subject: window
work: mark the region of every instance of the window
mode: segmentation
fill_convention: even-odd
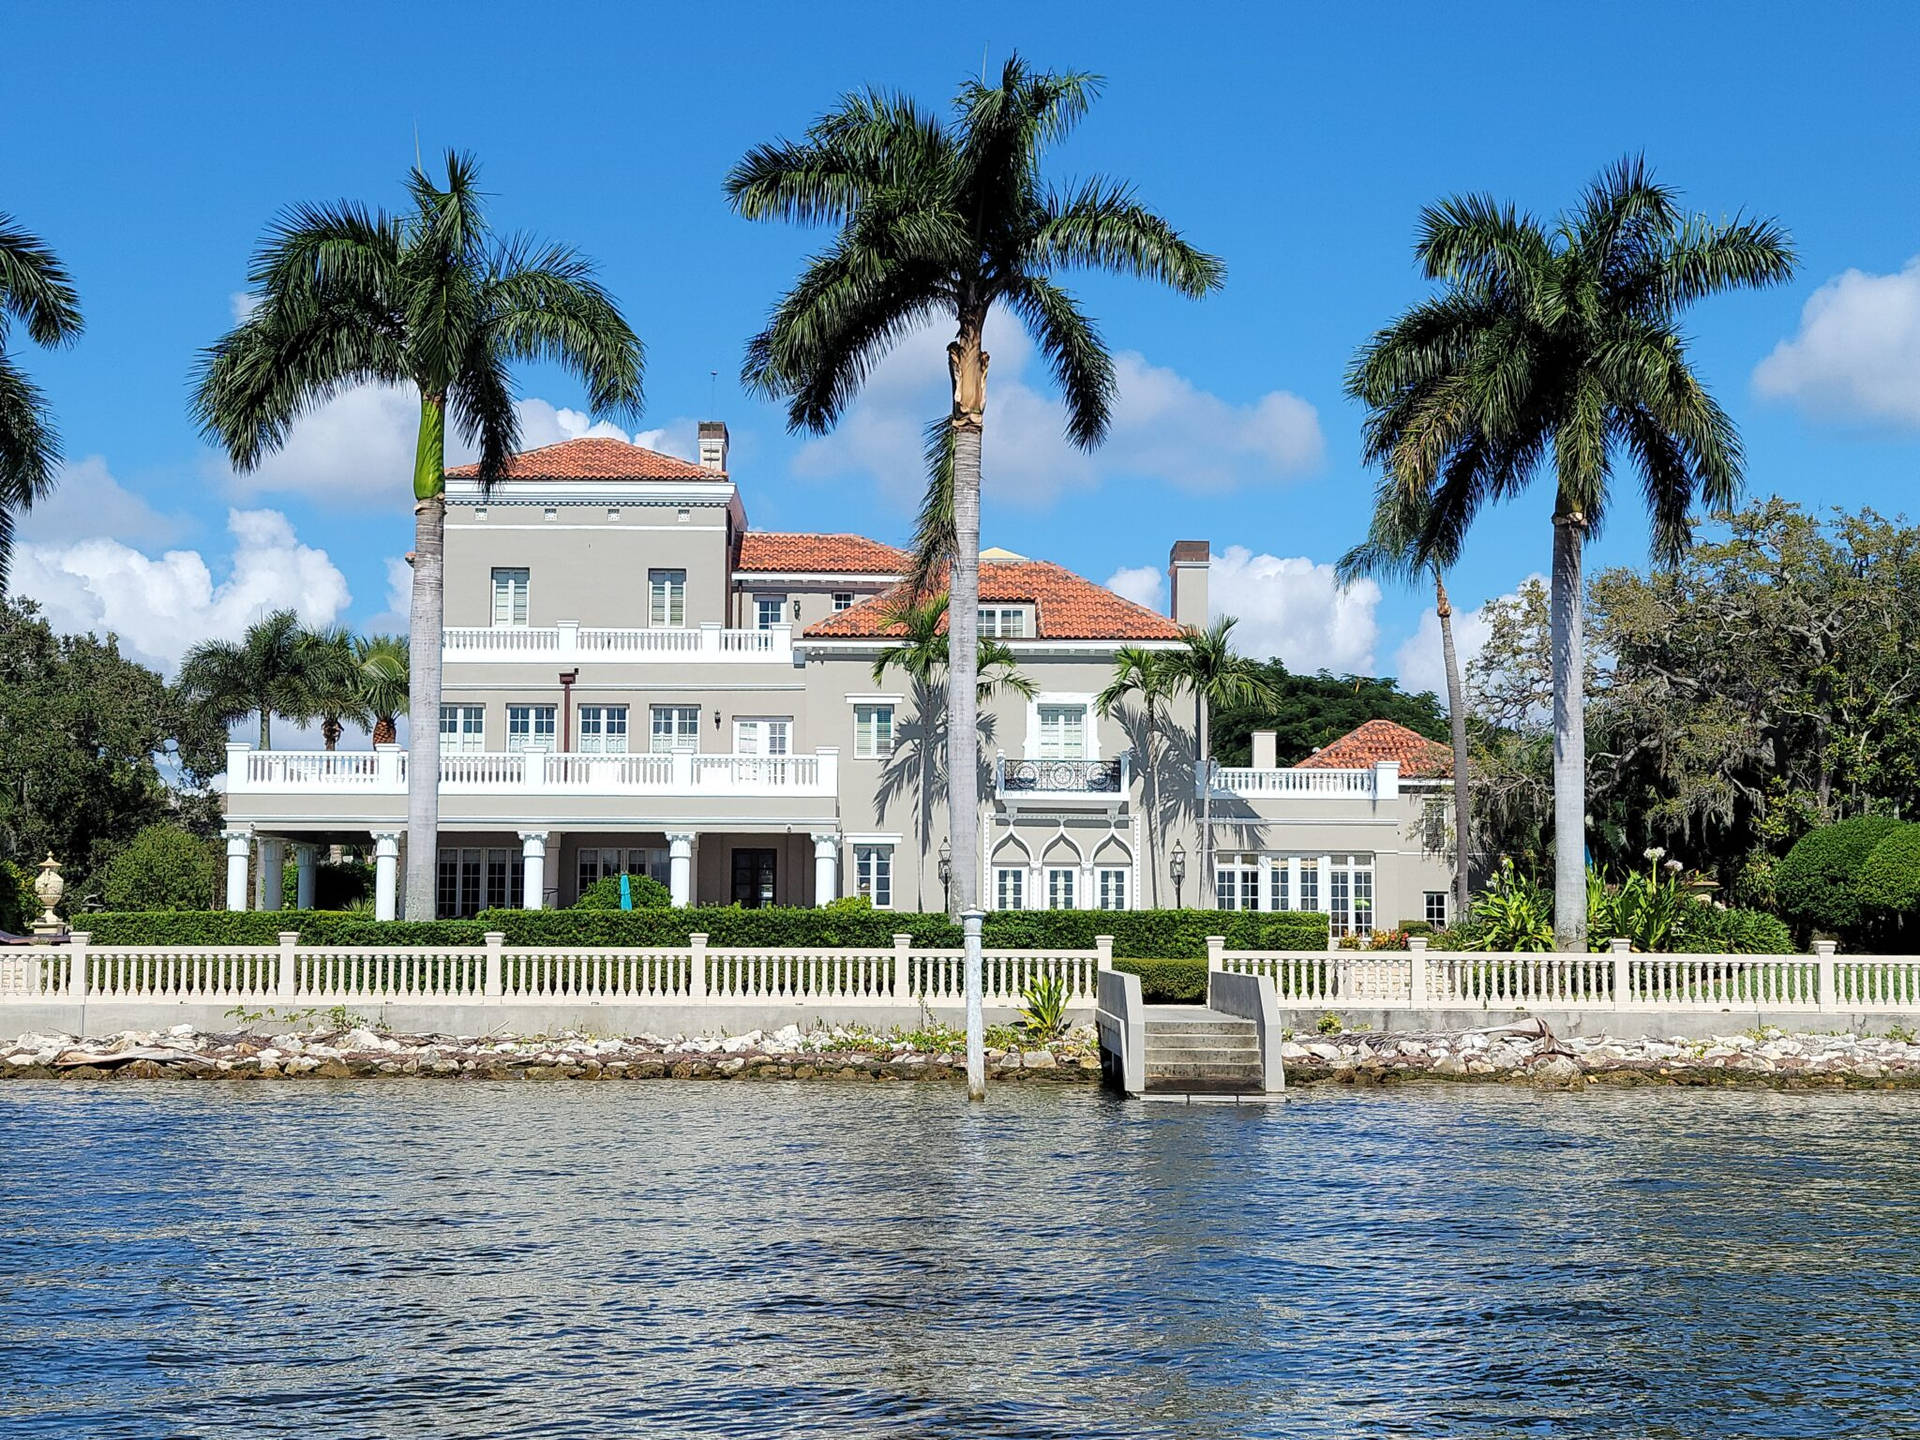
[[[1331,934],[1337,937],[1352,934],[1369,935],[1373,928],[1373,859],[1372,855],[1332,855],[1326,882],[1327,906]]]
[[[1010,638],[1021,638],[1027,635],[1026,616],[1024,609],[1017,607],[983,607],[979,611],[979,634],[985,637]]]
[[[832,597],[832,608],[835,614],[851,608],[855,601],[855,596],[853,592],[833,592]]]
[[[484,750],[484,707],[479,705],[442,704],[440,708],[440,745],[443,753],[476,753]]]
[[[624,705],[581,705],[578,750],[587,753],[626,753],[628,749],[628,707]]]
[[[526,627],[529,622],[529,571],[524,568],[510,569],[496,568],[492,570],[493,627]]]
[[[1075,885],[1078,874],[1077,869],[1065,867],[1052,867],[1047,870],[1048,898],[1048,909],[1067,910],[1076,908],[1075,899]]]
[[[1299,895],[1296,908],[1305,911],[1320,911],[1318,859],[1301,859],[1300,865]]]
[[[1002,910],[1021,910],[1025,908],[1024,893],[1024,884],[1027,872],[1024,867],[1002,867],[995,870],[996,898],[996,908]]]
[[[1043,704],[1038,707],[1039,741],[1039,759],[1075,760],[1084,758],[1086,753],[1086,707],[1082,705],[1053,705]]]
[[[698,728],[700,713],[699,706],[657,705],[651,708],[650,749],[655,753],[678,751],[696,751],[698,747]]]
[[[881,759],[889,757],[893,753],[894,706],[890,704],[859,704],[854,706],[855,731],[854,754],[856,758]]]
[[[767,718],[737,718],[734,722],[734,752],[739,755],[770,756],[785,756],[790,754],[791,719],[787,717]]]
[[[1290,867],[1284,858],[1275,861],[1270,872],[1268,904],[1267,908],[1272,911],[1283,911],[1291,909],[1290,892]]]
[[[649,594],[649,622],[651,626],[677,628],[685,626],[686,571],[682,569],[655,569],[648,572]]]
[[[1445,926],[1447,922],[1449,894],[1445,891],[1426,891],[1424,895],[1424,917],[1428,923],[1437,926]]]
[[[605,847],[584,847],[579,850],[577,861],[578,888],[583,891],[601,878],[626,874],[647,876],[664,885],[670,885],[670,853],[666,848],[650,847],[621,848]]]
[[[554,747],[556,709],[554,705],[509,704],[508,708],[507,747],[509,751],[551,751]]]
[[[854,876],[857,894],[865,896],[875,908],[891,908],[891,863],[893,847],[889,845],[855,845],[854,850]]]
[[[1127,869],[1116,867],[1103,867],[1095,871],[1097,905],[1100,910],[1125,910],[1127,906],[1127,885],[1129,873]]]
[[[765,630],[770,629],[783,622],[786,599],[784,595],[763,595],[755,596],[756,629]]]
[[[518,908],[523,901],[524,861],[521,850],[510,848],[447,848],[438,851],[437,911],[444,918],[469,918],[485,908]]]
[[[1221,910],[1259,910],[1259,871],[1256,863],[1243,857],[1216,862],[1216,907]]]

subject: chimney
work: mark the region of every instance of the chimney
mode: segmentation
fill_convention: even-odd
[[[1169,554],[1170,617],[1180,626],[1204,629],[1209,621],[1208,576],[1210,546],[1208,541],[1187,540],[1174,543]]]
[[[727,427],[722,421],[700,421],[698,428],[698,459],[702,468],[722,475],[727,469],[729,439]]]
[[[1256,730],[1251,732],[1251,768],[1258,770],[1271,770],[1279,768],[1277,760],[1277,732],[1270,730]]]

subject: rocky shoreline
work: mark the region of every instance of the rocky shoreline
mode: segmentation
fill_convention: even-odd
[[[613,1040],[579,1033],[522,1038],[381,1034],[361,1026],[265,1036],[251,1032],[201,1033],[183,1025],[166,1032],[129,1032],[97,1039],[35,1034],[0,1043],[0,1078],[256,1080],[270,1078],[334,1079],[421,1076],[460,1080],[814,1079],[959,1082],[964,1076],[964,1056],[955,1035],[884,1036],[838,1028],[803,1033],[796,1027],[724,1038],[649,1035]],[[1559,1038],[1537,1021],[1512,1026],[1431,1034],[1351,1032],[1289,1037],[1281,1046],[1289,1083],[1383,1084],[1410,1080],[1491,1081],[1580,1089],[1589,1084],[1754,1085],[1778,1089],[1920,1086],[1920,1044],[1905,1035],[1791,1034],[1776,1030],[1686,1039]],[[994,1046],[987,1051],[990,1071],[997,1080],[1095,1083],[1101,1070],[1093,1031],[1084,1027],[1060,1039],[1026,1048]]]

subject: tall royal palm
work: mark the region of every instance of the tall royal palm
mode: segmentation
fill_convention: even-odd
[[[1176,685],[1191,691],[1195,700],[1196,730],[1195,775],[1200,800],[1201,906],[1212,907],[1216,902],[1215,848],[1212,821],[1212,790],[1211,722],[1214,711],[1224,707],[1257,706],[1272,707],[1279,699],[1258,663],[1233,651],[1230,635],[1238,620],[1224,615],[1205,629],[1188,628],[1183,647],[1165,653],[1166,676]]]
[[[1454,552],[1483,505],[1515,496],[1545,470],[1554,481],[1551,611],[1555,749],[1555,931],[1560,949],[1585,949],[1585,793],[1582,551],[1606,518],[1615,463],[1637,470],[1650,516],[1654,558],[1670,562],[1690,543],[1693,503],[1728,504],[1741,486],[1743,456],[1735,426],[1692,370],[1679,316],[1692,302],[1720,292],[1783,283],[1796,267],[1791,243],[1776,222],[1739,219],[1716,223],[1683,214],[1673,191],[1654,182],[1640,159],[1608,168],[1576,207],[1549,224],[1480,196],[1456,197],[1423,212],[1417,253],[1426,275],[1446,288],[1374,336],[1354,360],[1348,389],[1368,406],[1366,453],[1428,510],[1419,555]]]
[[[7,353],[10,324],[20,322],[33,342],[48,349],[73,342],[83,327],[76,291],[64,267],[46,244],[18,225],[12,217],[0,211],[0,591],[5,589],[17,516],[52,491],[62,459],[58,433],[49,416],[43,394]]]
[[[1470,759],[1464,685],[1456,648],[1452,608],[1444,577],[1458,555],[1443,546],[1423,547],[1426,529],[1425,490],[1412,493],[1390,473],[1381,482],[1367,540],[1347,551],[1336,570],[1343,583],[1367,575],[1414,583],[1430,576],[1434,589],[1449,712],[1452,759],[1455,848],[1454,915],[1465,918],[1471,901],[1470,800]]]
[[[1147,815],[1146,840],[1148,854],[1156,857],[1161,853],[1156,832],[1160,817],[1156,742],[1160,711],[1179,684],[1169,665],[1167,652],[1150,650],[1137,646],[1123,646],[1114,653],[1113,678],[1096,698],[1096,709],[1109,718],[1126,700],[1137,700],[1141,706],[1143,726],[1142,764]],[[1159,908],[1158,863],[1148,865],[1150,905]]]
[[[756,390],[787,399],[790,428],[818,433],[832,428],[880,358],[897,342],[930,324],[950,323],[951,410],[941,452],[951,456],[950,602],[953,657],[948,673],[950,731],[967,736],[976,729],[980,456],[988,364],[983,339],[990,311],[1003,304],[1024,324],[1049,362],[1067,410],[1067,436],[1083,449],[1097,446],[1106,435],[1115,388],[1111,361],[1096,328],[1052,277],[1059,270],[1093,268],[1160,281],[1195,297],[1223,283],[1222,264],[1191,246],[1119,182],[1096,178],[1063,193],[1041,178],[1043,152],[1070,133],[1100,91],[1097,76],[1032,71],[1015,55],[993,83],[964,83],[946,121],[898,95],[870,92],[847,96],[798,142],[777,142],[751,150],[727,179],[730,201],[745,218],[837,225],[838,235],[809,265],[749,347],[742,378]],[[951,790],[954,904],[961,911],[977,905],[980,864],[980,798],[976,785],[957,783]]]
[[[413,682],[410,687],[407,915],[429,919],[435,911],[447,424],[479,451],[479,480],[486,487],[502,475],[519,437],[509,366],[515,362],[557,362],[581,378],[594,412],[635,417],[642,401],[642,346],[584,258],[568,248],[494,238],[485,221],[472,157],[449,153],[444,186],[416,167],[407,178],[412,211],[394,216],[349,203],[294,208],[277,222],[256,254],[249,277],[257,308],[206,354],[197,382],[196,415],[238,469],[250,469],[284,443],[299,417],[350,387],[371,382],[411,387],[418,395],[420,418],[413,478],[415,533],[410,629]]]

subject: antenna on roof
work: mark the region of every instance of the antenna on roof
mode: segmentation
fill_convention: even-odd
[[[710,371],[710,400],[708,413],[712,415],[717,413],[717,369]]]

